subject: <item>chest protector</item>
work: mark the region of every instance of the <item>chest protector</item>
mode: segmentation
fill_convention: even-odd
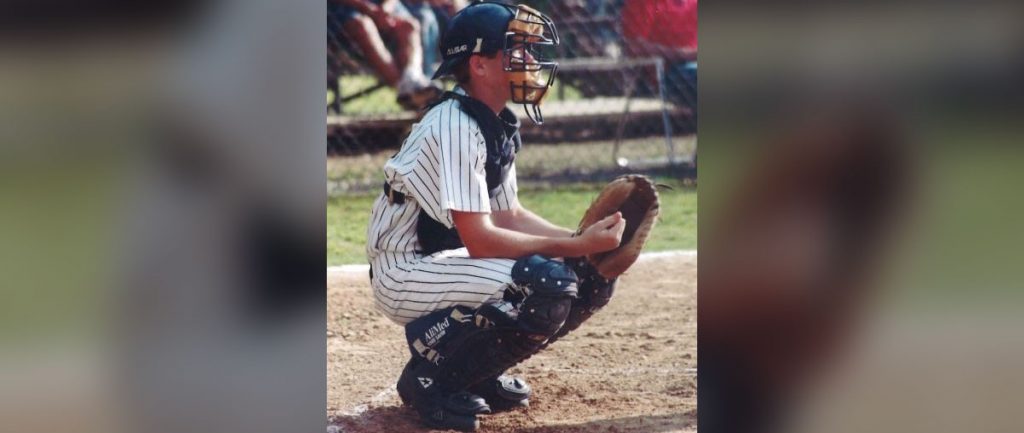
[[[430,108],[450,99],[457,100],[462,111],[477,122],[486,145],[485,175],[489,197],[493,198],[507,178],[517,153],[521,147],[521,140],[519,132],[520,122],[512,112],[506,108],[497,115],[478,99],[448,91],[438,101],[432,104]],[[417,222],[417,234],[421,249],[420,253],[427,255],[440,251],[460,248],[464,246],[455,227],[449,228],[429,216],[425,211],[421,210]]]

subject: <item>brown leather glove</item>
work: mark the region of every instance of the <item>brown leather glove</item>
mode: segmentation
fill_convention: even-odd
[[[625,175],[615,179],[607,185],[592,203],[581,220],[577,234],[582,233],[586,228],[607,216],[620,211],[627,223],[619,246],[611,251],[587,255],[584,259],[604,278],[613,279],[625,272],[637,259],[642,250],[659,214],[659,196],[655,185],[651,179],[641,175]]]

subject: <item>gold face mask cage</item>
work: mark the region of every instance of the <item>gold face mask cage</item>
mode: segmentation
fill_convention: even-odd
[[[540,107],[548,92],[557,71],[557,64],[549,53],[560,41],[552,20],[540,12],[527,6],[518,5],[515,14],[508,26],[505,43],[504,69],[509,77],[512,103],[522,104],[528,116],[536,124],[543,124],[543,118]]]

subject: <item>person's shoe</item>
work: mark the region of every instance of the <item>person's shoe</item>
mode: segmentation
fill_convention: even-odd
[[[445,429],[453,429],[463,431],[473,431],[480,426],[475,415],[489,413],[491,409],[483,398],[468,392],[445,393],[438,390],[433,378],[424,376],[420,377],[415,373],[417,361],[414,357],[406,366],[397,384],[397,389],[402,402],[416,410],[423,422],[432,428]]]
[[[430,427],[440,429],[452,429],[462,431],[474,431],[480,426],[476,415],[490,413],[490,409],[482,398],[466,392],[461,392],[442,396],[436,396],[419,404],[415,403],[411,405],[417,412],[424,423]]]
[[[531,388],[523,379],[503,374],[481,382],[469,388],[468,391],[483,398],[490,407],[492,411],[502,411],[529,406],[529,398],[531,395]]]
[[[442,95],[443,91],[441,87],[433,83],[429,83],[425,86],[416,88],[412,88],[404,91],[400,88],[397,101],[402,108],[406,110],[417,111],[421,110],[433,101]]]

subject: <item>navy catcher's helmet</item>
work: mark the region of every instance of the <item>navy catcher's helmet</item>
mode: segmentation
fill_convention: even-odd
[[[518,104],[523,104],[528,116],[537,124],[544,123],[539,107],[555,77],[557,65],[545,51],[558,44],[559,40],[554,24],[547,16],[527,6],[511,6],[494,2],[474,2],[453,17],[440,43],[440,50],[443,61],[434,75],[435,79],[451,74],[456,66],[474,54],[490,55],[504,50],[504,68],[509,77],[512,101]]]

